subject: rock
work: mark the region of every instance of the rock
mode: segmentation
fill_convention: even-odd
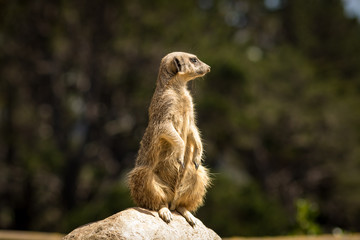
[[[125,240],[129,239],[133,240],[144,239],[179,239],[183,240],[188,239],[221,239],[214,231],[206,227],[201,221],[197,219],[197,223],[193,228],[181,215],[174,211],[172,212],[173,216],[173,220],[167,224],[160,218],[157,212],[135,207],[136,208],[130,208],[115,214],[103,220],[82,226],[74,230],[63,238],[63,240],[84,240],[88,239],[95,240]]]

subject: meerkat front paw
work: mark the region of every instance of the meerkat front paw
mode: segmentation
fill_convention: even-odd
[[[179,165],[180,164],[182,168],[185,168],[184,161],[181,161],[179,158],[178,160]]]
[[[179,163],[182,168],[185,168],[184,161],[184,154],[182,153],[180,153],[177,158],[177,162]]]
[[[198,159],[196,158],[193,159],[193,164],[194,164],[196,169],[198,169],[201,163],[201,159],[199,157]]]
[[[169,223],[172,219],[172,214],[168,208],[166,207],[162,207],[158,212],[159,216],[167,223]]]
[[[194,164],[196,169],[198,169],[201,163],[201,155],[198,154],[198,150],[196,148],[194,151],[193,160],[193,164]]]

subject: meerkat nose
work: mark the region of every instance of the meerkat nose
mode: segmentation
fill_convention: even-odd
[[[212,67],[208,66],[207,72],[210,72],[211,68]]]

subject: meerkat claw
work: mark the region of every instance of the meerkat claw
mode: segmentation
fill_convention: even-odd
[[[178,159],[178,161],[180,164],[183,170],[185,167],[184,162],[180,159]]]
[[[198,169],[200,164],[196,162],[194,162],[196,170],[197,169]]]

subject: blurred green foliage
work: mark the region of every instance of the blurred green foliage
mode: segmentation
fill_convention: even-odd
[[[235,183],[233,179],[226,175],[220,174],[215,176],[214,185],[210,190],[206,198],[206,207],[201,208],[197,214],[199,218],[206,222],[207,226],[211,228],[222,236],[239,235],[237,236],[269,235],[286,234],[291,225],[281,205],[274,199],[265,195],[264,193],[255,182],[251,182],[243,183],[239,182]]]
[[[208,75],[189,84],[196,105],[198,125],[202,133],[206,154],[205,163],[213,173],[214,182],[206,197],[205,205],[196,213],[198,217],[222,236],[244,235],[248,236],[328,232],[337,227],[350,231],[360,231],[360,110],[360,29],[358,20],[346,17],[341,0],[288,1],[249,0],[146,1],[142,0],[122,1],[79,0],[48,1],[40,0],[28,1],[15,0],[0,2],[0,228],[9,229],[68,232],[77,226],[101,219],[133,205],[126,186],[126,174],[133,166],[140,141],[147,123],[147,111],[154,88],[160,59],[170,51],[185,51],[194,53],[213,68]]]
[[[321,232],[320,226],[316,223],[316,217],[317,219],[319,213],[316,204],[312,203],[309,201],[305,199],[298,199],[296,202],[296,210],[297,208],[296,221],[298,228],[297,233],[304,234],[312,234],[310,235],[320,234]]]

